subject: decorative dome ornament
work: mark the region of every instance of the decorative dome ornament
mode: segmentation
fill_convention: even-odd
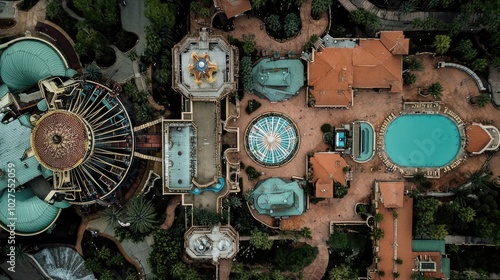
[[[36,158],[46,168],[53,171],[65,171],[73,169],[84,161],[91,150],[91,146],[89,141],[91,133],[89,127],[84,120],[75,114],[64,110],[55,110],[44,115],[37,121],[32,133],[31,138],[32,147]]]
[[[189,64],[188,67],[189,72],[194,75],[194,81],[197,85],[201,85],[203,83],[202,78],[205,78],[207,83],[211,84],[216,81],[213,75],[218,69],[216,62],[211,62],[208,54],[206,52],[201,58],[196,52],[192,52],[191,56],[193,63]]]

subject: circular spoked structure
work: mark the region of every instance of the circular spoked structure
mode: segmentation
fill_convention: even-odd
[[[31,141],[34,154],[38,161],[46,168],[53,171],[64,171],[72,169],[79,165],[88,156],[91,149],[91,134],[89,125],[80,117],[70,112],[63,110],[57,110],[45,114],[36,124],[31,135]]]
[[[293,159],[298,149],[300,141],[298,128],[292,120],[283,114],[277,113],[266,113],[259,116],[252,121],[247,128],[245,134],[245,148],[251,159],[258,164],[267,167],[278,167],[284,165]]]

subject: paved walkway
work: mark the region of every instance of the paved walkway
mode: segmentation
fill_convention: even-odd
[[[490,103],[484,108],[473,107],[468,101],[468,96],[477,95],[479,91],[473,79],[462,71],[452,68],[436,69],[437,61],[443,61],[442,57],[437,58],[427,55],[418,56],[423,62],[424,70],[412,72],[417,76],[417,82],[411,86],[405,86],[403,94],[392,94],[367,90],[361,90],[356,93],[354,106],[348,110],[311,108],[306,106],[305,89],[301,89],[299,95],[285,102],[273,103],[251,94],[246,94],[240,103],[243,110],[250,99],[257,99],[262,105],[258,110],[250,115],[245,113],[233,124],[243,132],[254,117],[266,112],[280,112],[289,116],[298,126],[301,138],[301,143],[296,156],[287,164],[280,168],[267,169],[259,166],[250,159],[244,149],[244,137],[239,138],[241,150],[238,157],[246,166],[251,165],[259,171],[266,172],[258,180],[263,180],[270,177],[278,177],[305,176],[305,155],[311,151],[325,151],[327,147],[322,141],[321,125],[327,122],[336,127],[357,120],[367,120],[377,129],[381,126],[384,119],[392,112],[398,113],[402,108],[402,96],[408,101],[432,101],[417,94],[417,87],[425,88],[438,80],[444,87],[442,102],[467,122],[484,119],[492,119],[497,128],[500,124],[500,116]],[[402,175],[398,173],[386,173],[382,161],[377,157],[366,163],[360,164],[353,162],[350,157],[346,157],[346,161],[352,168],[354,173],[348,195],[341,199],[330,198],[310,206],[309,210],[302,215],[283,220],[281,224],[281,229],[298,230],[304,227],[310,227],[313,239],[307,242],[320,248],[320,254],[313,264],[304,271],[305,279],[320,279],[326,270],[328,262],[328,250],[322,250],[320,246],[325,246],[328,239],[330,221],[341,221],[360,220],[354,212],[354,205],[358,202],[369,202],[369,197],[372,191],[374,180],[389,180],[402,179]],[[481,167],[486,159],[485,154],[469,158],[453,172],[446,173],[439,179],[433,179],[434,190],[443,190],[456,188],[466,181],[467,174]],[[243,193],[254,187],[257,181],[248,181],[246,174],[242,172],[243,184]],[[500,163],[500,154],[495,153],[489,166]],[[408,188],[412,184],[407,182]]]
[[[495,246],[495,245],[491,240],[483,238],[472,236],[463,236],[447,235],[445,238],[445,242],[446,244],[467,245],[488,245]]]
[[[255,34],[256,49],[260,51],[265,49],[270,56],[276,51],[284,54],[291,51],[297,54],[300,54],[304,45],[309,41],[310,37],[314,34],[321,36],[328,29],[328,16],[326,12],[322,13],[319,20],[312,20],[310,13],[312,0],[305,0],[300,9],[300,16],[302,24],[302,29],[296,37],[292,38],[285,42],[279,42],[269,37],[266,32],[262,20],[256,17],[251,16],[248,18],[245,16],[237,17],[234,21],[234,31],[226,32],[214,28],[214,31],[225,36],[230,35],[241,40],[243,34]],[[191,32],[197,32],[202,25],[198,24],[196,19],[192,19],[191,22]],[[201,23],[201,19],[197,20]]]
[[[338,0],[343,7],[349,12],[362,8],[376,15],[382,22],[381,30],[403,30],[407,31],[416,30],[421,30],[420,28],[416,28],[411,24],[412,20],[417,19],[425,20],[430,18],[439,19],[446,23],[451,23],[455,17],[457,17],[458,13],[450,12],[414,12],[403,15],[397,10],[390,10],[382,9],[374,5],[369,0]],[[463,28],[468,29],[469,25]]]
[[[44,22],[45,18],[46,1],[40,1],[28,11],[22,11],[18,9],[16,10],[14,19],[16,20],[17,24],[13,27],[9,29],[4,30],[0,30],[0,37],[5,37],[17,35],[25,33],[26,31],[30,31],[34,32],[37,22]],[[6,4],[14,3],[7,1]]]
[[[126,254],[132,258],[139,266],[145,275],[147,279],[152,279],[154,277],[148,264],[147,260],[151,252],[151,248],[150,248],[153,243],[153,239],[152,235],[148,236],[142,241],[138,243],[134,243],[129,240],[125,240],[122,242],[120,242],[121,246]],[[100,234],[104,234],[111,237],[116,238],[116,236],[113,227],[109,225],[105,218],[100,218],[88,222],[87,226],[87,230],[97,230]]]

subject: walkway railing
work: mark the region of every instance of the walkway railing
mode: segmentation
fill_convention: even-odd
[[[486,89],[483,84],[481,80],[477,74],[473,71],[467,67],[459,64],[453,63],[443,62],[439,62],[437,66],[437,68],[452,67],[461,70],[465,72],[473,78],[478,86],[480,91],[485,91]]]

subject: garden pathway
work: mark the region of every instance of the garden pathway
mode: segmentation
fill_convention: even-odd
[[[15,26],[9,29],[4,30],[0,30],[0,37],[4,37],[13,36],[25,33],[27,31],[35,32],[35,27],[38,22],[43,22],[45,19],[46,1],[37,1],[39,2],[28,11],[22,11],[16,8],[16,14],[14,18],[17,22]]]
[[[416,28],[411,24],[412,20],[417,19],[425,20],[430,18],[439,19],[446,23],[451,23],[455,17],[457,17],[458,13],[450,12],[423,12],[419,11],[406,14],[403,14],[397,10],[382,9],[374,5],[368,0],[338,0],[343,7],[349,12],[362,8],[376,15],[381,21],[381,30],[402,30],[406,31],[417,30],[421,30],[420,28]],[[463,30],[471,29],[469,25],[466,25]]]
[[[139,265],[140,269],[142,275],[145,275],[146,279],[150,279],[155,278],[148,264],[147,260],[151,252],[151,248],[150,248],[153,243],[153,238],[151,234],[142,241],[138,243],[135,243],[129,240],[125,240],[117,243],[121,246],[128,256],[133,259],[136,266]],[[87,230],[97,230],[99,234],[109,238],[110,237],[117,239],[115,232],[113,227],[109,225],[105,218],[100,218],[93,220],[89,221],[87,225]]]
[[[233,124],[243,132],[254,117],[266,112],[282,112],[296,122],[302,139],[297,154],[288,164],[280,168],[266,169],[255,164],[244,150],[244,137],[239,138],[241,150],[239,157],[246,166],[254,166],[259,172],[266,171],[258,180],[274,177],[305,176],[305,157],[309,151],[326,151],[326,146],[322,141],[321,125],[328,122],[336,127],[357,120],[365,120],[373,124],[377,132],[383,121],[391,112],[398,113],[402,108],[402,98],[408,101],[428,101],[432,99],[422,97],[417,94],[417,87],[425,88],[438,80],[444,87],[442,99],[445,105],[457,113],[466,122],[485,119],[492,119],[498,128],[500,124],[500,116],[490,103],[484,108],[471,106],[467,98],[478,94],[478,87],[472,78],[462,71],[452,68],[436,69],[437,62],[446,58],[421,55],[417,57],[423,61],[424,70],[412,72],[417,76],[417,82],[413,85],[404,87],[404,94],[392,94],[367,90],[359,90],[355,95],[355,105],[348,110],[311,108],[306,106],[305,88],[301,89],[299,95],[283,102],[273,103],[251,94],[246,94],[240,104],[243,110],[250,99],[256,99],[261,103],[261,107],[250,115],[245,113]],[[403,179],[400,173],[386,173],[381,160],[377,157],[366,163],[360,164],[353,162],[350,157],[345,157],[347,163],[351,166],[354,173],[348,195],[341,199],[331,198],[312,205],[303,215],[291,217],[281,222],[281,230],[299,230],[305,226],[311,229],[312,240],[307,241],[310,245],[319,247],[320,253],[316,260],[304,270],[304,279],[320,279],[326,271],[328,263],[328,251],[324,249],[329,236],[329,221],[351,221],[360,219],[354,212],[354,205],[358,202],[369,202],[369,197],[372,191],[374,180],[392,180]],[[439,179],[433,179],[433,190],[443,190],[456,188],[465,182],[467,174],[481,167],[486,159],[485,154],[469,158],[453,172],[446,173]],[[257,181],[249,181],[245,173],[242,173],[243,185],[243,193],[254,187]],[[495,153],[490,164],[491,168],[500,162],[500,153]],[[412,187],[411,183],[406,183],[407,187]],[[495,173],[499,172],[497,167]]]
[[[302,24],[302,28],[296,37],[290,39],[284,42],[280,42],[273,39],[267,34],[265,29],[264,24],[260,18],[252,16],[241,16],[234,19],[234,31],[226,32],[213,28],[214,32],[225,36],[230,35],[237,39],[241,39],[243,34],[255,34],[256,49],[260,51],[265,49],[270,56],[276,51],[279,52],[283,55],[290,51],[294,52],[296,54],[300,54],[304,45],[309,41],[311,35],[315,34],[321,36],[328,28],[328,16],[326,12],[321,14],[320,20],[313,20],[311,16],[311,6],[312,0],[305,0],[300,9],[300,16]],[[198,20],[194,19],[191,22],[191,32],[197,32],[199,28],[205,26],[198,23],[201,19]]]

